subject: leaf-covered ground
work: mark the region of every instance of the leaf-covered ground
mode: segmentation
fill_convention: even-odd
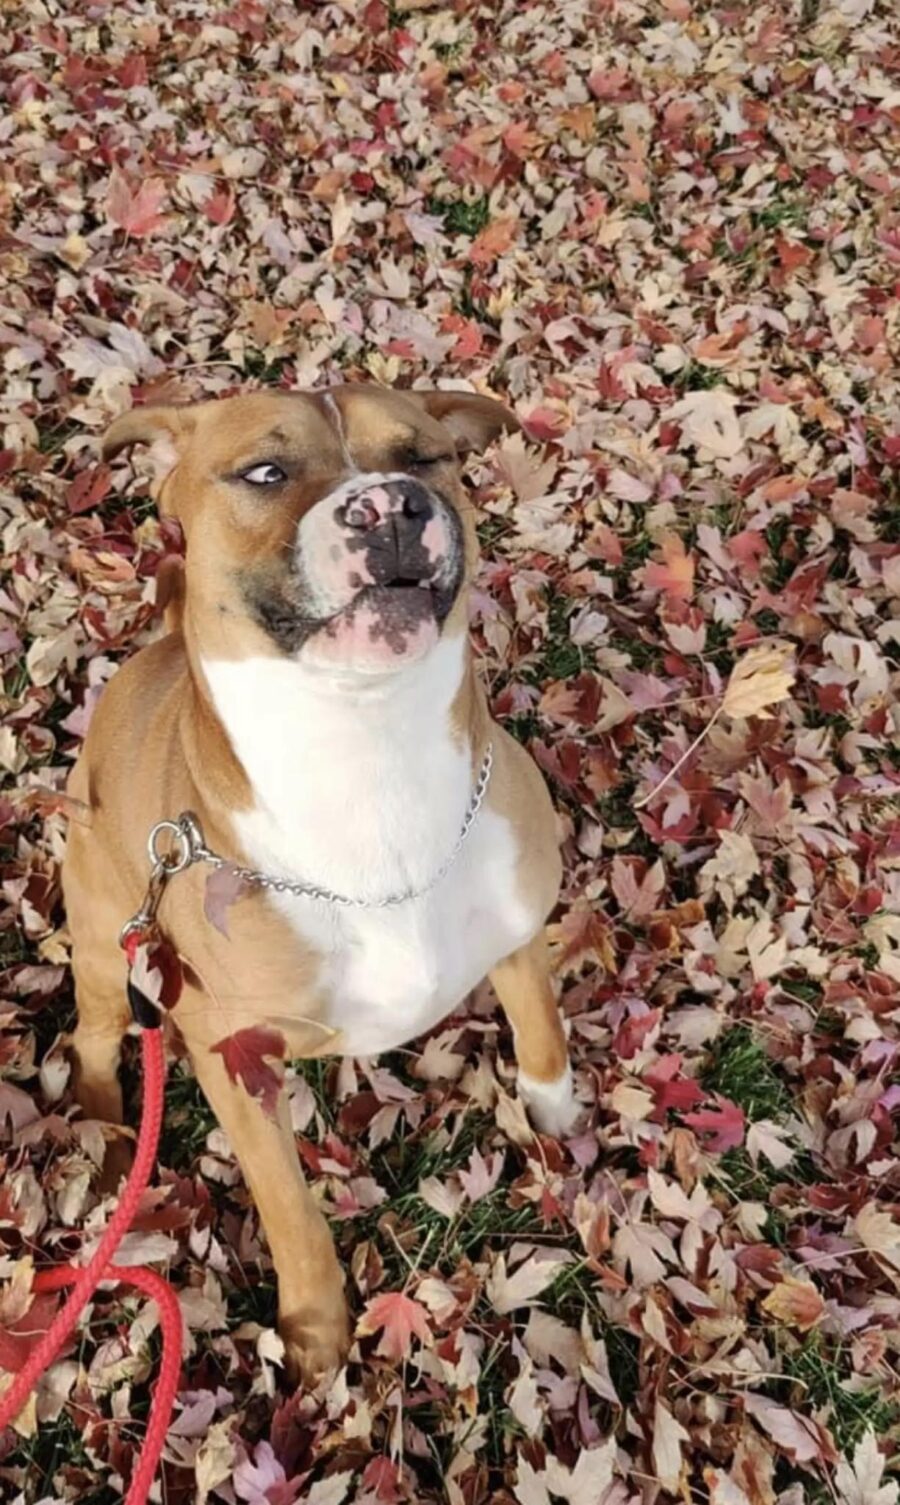
[[[179,1291],[189,1332],[180,1399],[167,1447],[162,1497],[276,1505],[399,1502],[614,1505],[671,1494],[721,1505],[894,1505],[900,1429],[900,1183],[895,1116],[900,1106],[900,748],[896,702],[900,647],[900,412],[898,398],[900,35],[892,0],[501,0],[212,4],[205,0],[7,0],[2,10],[2,441],[4,577],[0,591],[3,674],[2,928],[0,1365],[13,1369],[47,1322],[53,1298],[30,1299],[30,1266],[78,1254],[106,1217],[96,1191],[100,1132],[73,1108],[64,1045],[73,1010],[58,882],[66,819],[55,801],[104,681],[155,630],[154,573],[177,543],[127,464],[98,465],[96,435],[129,402],[334,381],[461,382],[508,395],[526,428],[469,470],[480,503],[484,560],[471,626],[495,714],[531,749],[551,784],[565,830],[566,888],[551,934],[589,1130],[566,1145],[533,1139],[516,1099],[510,1038],[486,991],[431,1039],[379,1063],[298,1067],[292,1085],[298,1145],[316,1194],[333,1217],[359,1329],[348,1368],[330,1394],[291,1394],[280,1372],[272,1276],[254,1213],[221,1137],[187,1074],[172,1080],[160,1175],[130,1252],[160,1261]],[[140,1447],[159,1348],[152,1306],[104,1291],[23,1428],[2,1441],[0,1496],[11,1501],[115,1502]],[[767,718],[727,715],[721,693],[741,654],[759,643],[789,653],[795,684]]]

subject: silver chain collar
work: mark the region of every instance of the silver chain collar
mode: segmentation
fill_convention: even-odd
[[[456,843],[442,865],[422,888],[406,890],[375,900],[344,895],[319,885],[274,877],[258,870],[238,866],[207,848],[198,820],[192,812],[184,812],[175,820],[163,820],[154,825],[148,837],[148,852],[152,866],[151,891],[155,880],[165,883],[169,878],[201,861],[216,869],[231,868],[238,879],[246,885],[277,893],[319,900],[342,908],[379,909],[394,907],[427,894],[440,882],[453,864],[468,836],[483,802],[489,783],[493,760],[492,744],[488,743],[467,811]],[[145,906],[129,925],[148,918]],[[168,849],[163,851],[159,845],[163,838],[170,838]]]

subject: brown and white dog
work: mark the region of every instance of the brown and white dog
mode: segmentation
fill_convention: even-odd
[[[229,940],[204,918],[205,868],[194,866],[168,884],[159,921],[185,961],[189,980],[171,1016],[206,1096],[234,1147],[266,1232],[278,1278],[280,1323],[293,1371],[309,1378],[340,1362],[349,1341],[343,1281],[330,1233],[301,1173],[284,1092],[274,1119],[229,1075],[212,1045],[238,1030],[268,1022],[282,1032],[294,1058],[337,1053],[361,1057],[396,1048],[435,1026],[488,974],[514,1030],[521,1095],[539,1129],[558,1134],[570,1128],[576,1115],[566,1043],[551,987],[543,928],[559,892],[560,865],[552,806],[541,776],[523,749],[491,720],[467,639],[467,590],[478,557],[473,513],[459,478],[458,453],[484,444],[516,420],[500,403],[471,394],[343,386],[319,393],[251,395],[193,406],[134,410],[113,423],[103,446],[107,458],[136,443],[151,445],[160,463],[159,506],[180,520],[186,539],[185,577],[175,628],[125,662],[104,692],[70,782],[71,794],[90,805],[91,821],[71,830],[64,876],[78,1003],[75,1049],[79,1100],[90,1118],[121,1124],[120,1048],[129,1020],[119,930],[143,898],[148,879],[147,838],[151,824],[193,810],[211,850],[260,871],[367,901],[361,908],[256,889],[229,911]],[[484,803],[449,868],[432,884],[457,845],[489,740],[494,764]],[[409,891],[407,901],[379,909],[379,898]]]

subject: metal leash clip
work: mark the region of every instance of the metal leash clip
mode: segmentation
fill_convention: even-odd
[[[124,949],[130,936],[152,929],[166,884],[175,875],[184,871],[200,859],[198,849],[202,847],[202,836],[193,813],[187,812],[176,821],[162,819],[153,826],[148,837],[147,850],[151,865],[151,870],[146,893],[139,909],[123,926],[119,935],[119,943]],[[170,839],[167,849],[162,843],[167,835]]]

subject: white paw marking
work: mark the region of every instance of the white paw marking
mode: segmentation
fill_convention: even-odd
[[[519,1094],[524,1103],[533,1122],[540,1131],[557,1138],[570,1133],[574,1128],[582,1112],[582,1107],[575,1097],[571,1067],[568,1063],[563,1073],[555,1080],[548,1082],[539,1081],[520,1070],[518,1077]]]

